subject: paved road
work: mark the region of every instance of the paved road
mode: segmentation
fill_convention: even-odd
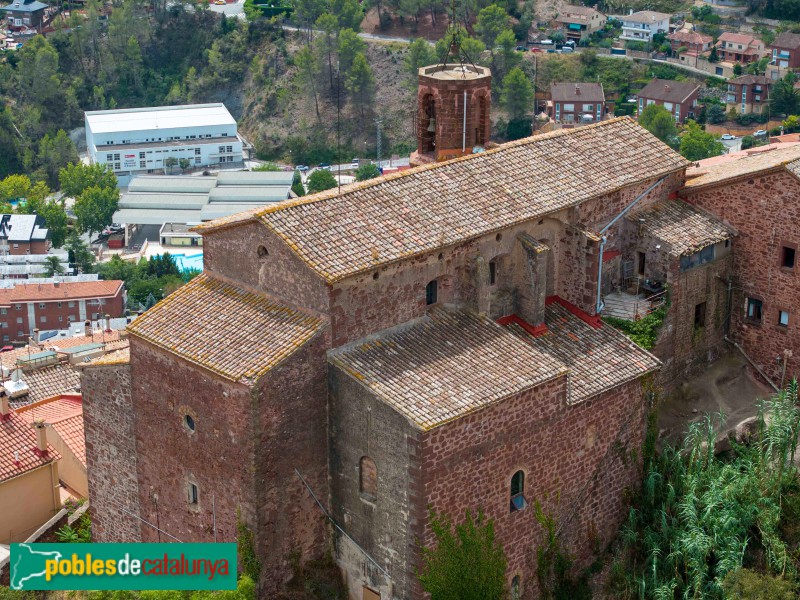
[[[212,12],[224,13],[227,17],[235,17],[243,20],[247,20],[244,13],[244,0],[237,0],[236,2],[224,5],[219,5],[211,4],[209,8]]]

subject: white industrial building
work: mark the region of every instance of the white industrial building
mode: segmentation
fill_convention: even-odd
[[[118,176],[140,173],[164,173],[170,170],[165,162],[169,157],[188,160],[191,167],[219,166],[232,166],[242,162],[243,143],[237,132],[237,123],[222,103],[211,104],[153,107],[85,112],[86,141],[91,162],[110,165]]]

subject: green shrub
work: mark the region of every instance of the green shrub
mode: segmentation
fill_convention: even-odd
[[[797,598],[798,591],[794,581],[755,572],[749,569],[739,569],[728,573],[723,582],[724,593],[727,600],[793,600]]]
[[[614,317],[604,317],[603,321],[621,331],[639,346],[647,350],[651,350],[655,345],[659,331],[666,316],[666,307],[661,307],[638,321],[631,321]]]

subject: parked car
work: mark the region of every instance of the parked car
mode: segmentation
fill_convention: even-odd
[[[553,40],[549,39],[543,39],[545,40],[540,40],[538,43],[541,45],[554,45],[554,44]]]
[[[225,0],[217,0],[213,3],[216,5],[224,5],[226,4]]]
[[[570,46],[563,46],[560,51],[562,54],[565,53],[573,53],[574,51],[574,49]]]
[[[351,163],[351,168],[354,169],[358,169],[360,165],[359,160],[358,158],[354,158]]]
[[[527,49],[525,46],[517,46],[516,49],[516,51],[524,52],[528,50]]]
[[[754,138],[755,137],[763,137],[767,136],[767,131],[765,130],[758,130],[753,133]]]
[[[737,139],[736,136],[729,134],[725,133],[727,134],[723,134],[721,137],[722,140],[733,140]]]
[[[534,47],[535,48],[531,48],[530,51],[536,53],[541,53],[544,51],[540,48]]]
[[[309,170],[309,167],[305,165],[297,165],[296,168],[297,171],[305,172]]]
[[[331,168],[329,164],[325,163],[320,163],[318,166],[319,169],[324,170],[330,170]]]
[[[547,53],[557,53],[557,50],[553,48],[549,48],[551,49],[547,49]]]

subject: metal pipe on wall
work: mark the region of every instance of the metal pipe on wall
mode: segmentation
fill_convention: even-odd
[[[463,114],[462,137],[462,152],[465,152],[466,132],[466,126],[467,104],[467,92],[468,91],[464,90],[463,95]]]

